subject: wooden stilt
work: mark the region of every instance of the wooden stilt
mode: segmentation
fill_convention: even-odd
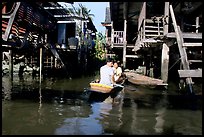
[[[163,83],[167,83],[168,79],[168,71],[169,57],[169,48],[166,43],[163,43],[162,52],[161,68],[161,79],[165,82]]]
[[[126,34],[127,30],[126,32],[127,24],[127,20],[124,20],[124,34],[123,38],[124,36],[123,47],[123,65],[125,69],[126,67],[126,49],[127,43],[126,38]]]
[[[42,76],[42,48],[40,48],[40,82],[41,84]]]
[[[11,50],[9,50],[9,74],[11,79],[13,79],[13,51]]]

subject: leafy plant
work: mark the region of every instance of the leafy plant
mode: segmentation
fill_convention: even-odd
[[[96,34],[95,47],[95,54],[94,52],[95,58],[96,58],[100,60],[105,60],[105,56],[106,58],[105,53],[106,53],[105,48],[105,36],[101,33],[100,32]]]

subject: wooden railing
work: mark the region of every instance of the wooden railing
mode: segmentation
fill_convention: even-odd
[[[123,35],[124,37],[124,31],[114,31],[113,34],[113,44],[123,44],[124,39]]]
[[[139,16],[138,21],[138,32],[139,30],[143,24],[144,19],[146,19],[146,2],[144,2],[142,8],[142,9]]]

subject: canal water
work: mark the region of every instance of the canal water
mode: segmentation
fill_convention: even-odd
[[[98,78],[98,75],[94,76],[84,76],[80,78],[67,79],[63,78],[47,78],[39,82],[39,78],[34,79],[30,76],[24,76],[24,78],[20,80],[18,76],[14,76],[12,82],[7,75],[2,77],[2,134],[5,135],[202,135],[202,95],[183,95],[178,93],[174,87],[175,86],[169,84],[169,90],[153,89],[127,84],[124,85],[125,87],[117,96],[114,103],[112,103],[112,99],[108,97],[103,101],[88,101],[84,89],[89,87],[89,82],[90,82]]]

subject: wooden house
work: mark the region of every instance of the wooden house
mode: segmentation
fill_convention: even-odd
[[[85,58],[81,56],[81,50],[89,45],[91,40],[96,36],[92,35],[97,31],[93,23],[90,19],[85,19],[79,16],[70,14],[66,9],[56,2],[2,2],[2,53],[3,59],[7,58],[9,63],[9,73],[13,76],[13,65],[18,63],[22,61],[30,67],[36,66],[40,67],[40,72],[46,73],[47,69],[51,71],[59,67],[65,67],[67,71],[71,69],[67,67],[73,66],[72,70],[76,70],[80,58]],[[85,43],[87,44],[82,49],[81,46],[81,45]],[[73,4],[73,2],[68,2],[68,4]]]
[[[109,20],[105,19],[106,21],[102,23],[106,28],[107,45],[110,45],[115,54],[119,56],[122,61],[125,68],[130,68],[134,69],[140,66],[145,66],[147,71],[146,75],[149,75],[152,68],[159,71],[157,77],[167,82],[168,80],[168,72],[176,64],[180,63],[179,68],[176,68],[180,78],[186,79],[186,84],[191,86],[193,83],[192,78],[198,77],[202,77],[202,14],[202,2],[181,2],[174,1],[170,2],[110,2],[110,7],[109,11],[106,11],[106,17],[110,16]]]

